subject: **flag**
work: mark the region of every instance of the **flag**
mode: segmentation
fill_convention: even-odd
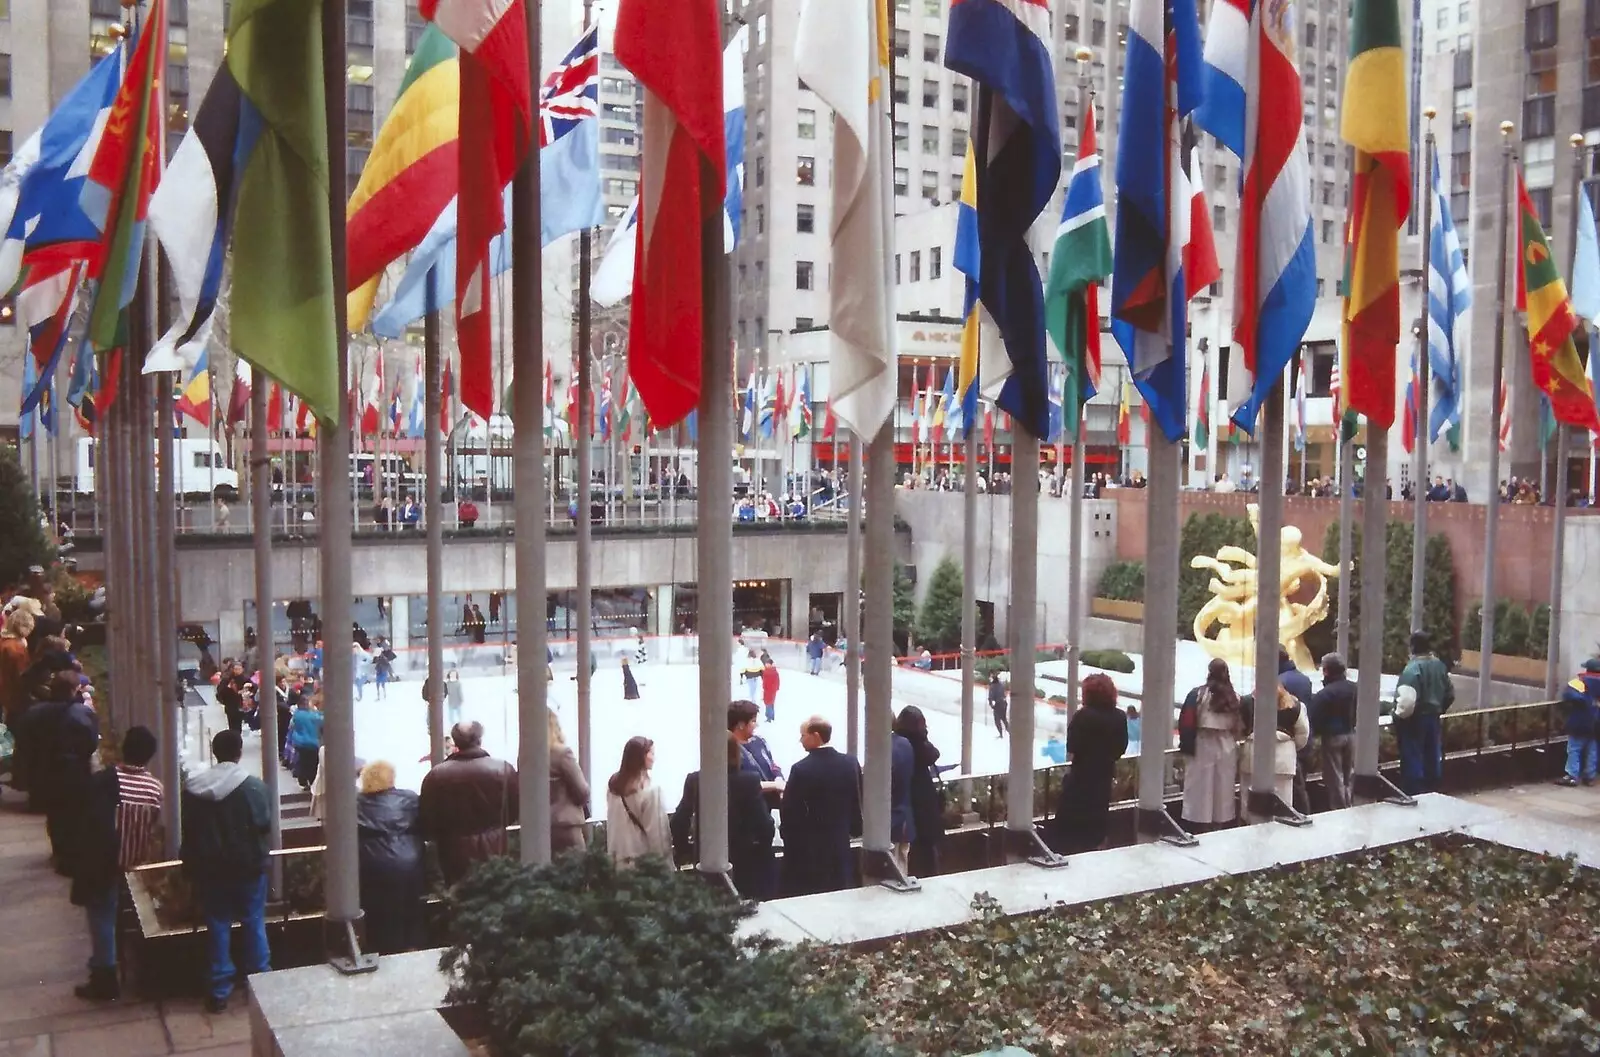
[[[360,421],[360,433],[365,436],[379,435],[381,410],[385,403],[383,394],[384,382],[384,362],[383,351],[380,345],[377,351],[373,374],[369,382]]]
[[[789,400],[785,385],[785,372],[781,369],[777,370],[776,392],[774,402],[774,423],[786,420],[788,414]]]
[[[969,434],[976,418],[982,372],[980,304],[981,255],[978,232],[976,166],[970,138],[966,147],[963,175],[957,205],[957,220],[952,264],[963,276],[963,326],[959,366],[958,391],[961,400],[963,421]]]
[[[1125,380],[1121,388],[1121,399],[1119,407],[1116,430],[1118,446],[1127,446],[1131,444],[1131,425],[1130,386]]]
[[[527,42],[527,22],[523,0],[419,0],[419,14],[436,25],[460,47],[459,142],[457,157],[458,234],[456,284],[457,345],[461,363],[461,400],[466,407],[487,420],[493,411],[490,311],[490,243],[506,226],[501,196],[533,141],[533,93]]]
[[[1085,95],[1076,165],[1067,185],[1062,218],[1051,255],[1051,268],[1045,296],[1047,328],[1067,367],[1062,386],[1063,430],[1077,438],[1083,406],[1099,389],[1101,362],[1098,299],[1099,285],[1111,277],[1112,257],[1096,141],[1092,99]]]
[[[211,379],[207,353],[202,349],[199,358],[181,384],[175,404],[177,410],[196,420],[200,425],[209,427],[211,415]]]
[[[1509,448],[1512,428],[1509,393],[1507,382],[1503,372],[1496,387],[1496,398],[1499,424],[1499,448],[1503,452]]]
[[[599,411],[596,419],[602,440],[610,440],[612,433],[612,396],[609,373],[602,377],[599,393]]]
[[[1192,447],[1196,452],[1205,453],[1209,451],[1211,424],[1211,388],[1208,356],[1203,358],[1195,427],[1192,437]]]
[[[1303,138],[1301,80],[1294,61],[1295,41],[1291,4],[1220,0],[1212,5],[1202,80],[1210,94],[1196,113],[1196,120],[1240,159],[1242,179],[1234,298],[1234,341],[1243,351],[1243,365],[1251,377],[1250,395],[1233,414],[1234,422],[1253,434],[1261,406],[1296,357],[1316,300],[1316,260],[1309,186],[1309,163]],[[1237,114],[1227,109],[1231,104],[1243,107]]]
[[[1135,383],[1166,438],[1176,443],[1187,430],[1187,303],[1191,296],[1217,277],[1206,206],[1197,182],[1192,184],[1188,170],[1193,158],[1193,134],[1186,121],[1200,100],[1201,47],[1194,0],[1133,0],[1130,17],[1116,177],[1118,196],[1112,290],[1112,332],[1128,359]]]
[[[230,393],[226,419],[226,425],[230,428],[238,424],[248,421],[252,386],[252,372],[249,363],[240,357],[235,359],[235,374]]]
[[[428,224],[456,195],[459,161],[461,67],[455,43],[436,25],[428,24],[423,30],[409,60],[396,98],[375,139],[346,208],[348,323],[352,332],[366,328],[382,274],[388,265],[419,245],[429,230]]]
[[[992,404],[986,404],[984,415],[984,443],[993,457],[995,441],[995,423],[994,408]]]
[[[834,438],[837,426],[837,421],[833,409],[831,396],[826,405],[823,426],[821,435],[822,439],[827,440]]]
[[[1428,277],[1428,360],[1431,374],[1429,428],[1429,437],[1436,442],[1444,431],[1457,428],[1461,421],[1459,362],[1456,344],[1456,324],[1472,305],[1471,283],[1442,182],[1435,148],[1432,164],[1433,221],[1430,233],[1430,271]],[[1600,299],[1600,261],[1597,261],[1597,287],[1594,295]],[[1592,246],[1593,221],[1589,225]]]
[[[628,365],[647,412],[661,425],[677,424],[697,405],[701,387],[701,361],[705,327],[701,257],[702,219],[724,208],[727,157],[723,115],[722,54],[719,5],[713,0],[620,0],[613,47],[618,60],[631,71],[644,89],[642,182],[629,334]]]
[[[331,237],[327,205],[329,182],[319,3],[315,0],[233,0],[225,63],[241,94],[241,127],[253,130],[235,160],[235,190],[230,293],[230,337],[235,351],[299,397],[317,416],[332,420],[341,411],[337,377]]]
[[[756,371],[752,367],[744,393],[742,404],[743,410],[741,434],[746,439],[751,438],[752,432],[756,427],[758,407],[758,385]]]
[[[796,439],[804,438],[811,433],[813,424],[813,412],[809,372],[808,368],[800,368],[797,377],[794,399],[791,408],[790,421],[792,436]]]
[[[1575,313],[1592,326],[1600,324],[1600,239],[1597,235],[1596,219],[1588,193],[1579,194],[1576,256],[1574,260],[1571,302]],[[1592,340],[1589,362],[1592,367],[1596,359]],[[1460,256],[1458,242],[1455,256]]]
[[[631,441],[631,434],[633,394],[629,376],[624,370],[620,380],[620,392],[615,405],[614,418],[616,419],[615,432],[626,442]]]
[[[999,404],[1039,438],[1048,430],[1048,392],[1043,289],[1027,236],[1029,228],[1053,196],[1061,171],[1060,126],[1050,40],[1050,13],[1046,0],[951,0],[945,66],[972,78],[978,88],[972,136],[978,195],[977,210],[982,262],[980,299],[997,326],[1014,372],[1000,390]]]
[[[101,375],[86,331],[81,337],[74,357],[69,381],[67,399],[80,425],[92,435],[97,429],[100,412],[105,403],[101,390],[115,387],[120,369],[120,358],[114,355],[107,360],[107,374]]]
[[[31,269],[48,264],[53,272],[68,262],[90,260],[101,240],[101,233],[83,209],[82,195],[87,176],[87,163],[96,153],[120,87],[129,44],[122,43],[93,65],[89,73],[70,90],[41,128],[22,144],[0,176],[0,293],[16,287],[26,257]]]
[[[268,432],[282,433],[284,428],[283,424],[284,420],[283,407],[284,397],[282,387],[275,381],[269,391],[267,403],[267,415],[266,420]]]
[[[424,376],[424,362],[421,355],[414,353],[414,368],[410,378],[407,421],[405,433],[409,437],[418,438],[425,436],[426,418],[426,386]],[[546,365],[548,371],[549,364],[547,360]]]
[[[211,318],[223,283],[224,263],[233,220],[233,206],[238,159],[252,150],[259,123],[242,115],[248,104],[227,63],[216,72],[191,127],[178,146],[149,205],[150,226],[165,251],[179,305],[175,321],[148,352],[143,365],[144,374],[160,371],[192,371],[208,345]]]
[[[24,355],[23,362],[22,393],[27,394],[35,388],[38,377],[37,366],[32,356]],[[34,431],[35,409],[25,408],[20,410],[17,425],[17,435],[20,440],[30,439]]]
[[[760,435],[769,438],[774,435],[776,423],[777,397],[777,380],[770,373],[762,390],[759,419]]]
[[[1417,358],[1414,350],[1411,362],[1411,375],[1407,383],[1404,399],[1401,442],[1405,451],[1408,455],[1414,451],[1417,431],[1418,408],[1417,395]]]
[[[1065,372],[1058,369],[1058,365],[1051,364],[1049,369],[1048,412],[1048,429],[1045,441],[1058,446],[1062,443],[1064,424],[1063,402],[1065,398]]]
[[[918,385],[918,368],[913,365],[910,412],[911,443],[913,450],[917,447],[921,439],[922,417],[922,402],[923,398]]]
[[[1411,186],[1406,67],[1397,0],[1353,0],[1348,33],[1351,46],[1341,105],[1341,137],[1355,150],[1346,243],[1342,355],[1346,358],[1346,407],[1383,429],[1393,425],[1400,321],[1398,230],[1409,214]]]
[[[942,389],[936,393],[930,388],[930,398],[932,405],[932,426],[931,435],[932,443],[936,446],[942,443],[948,411],[954,404],[954,369],[947,368]]]
[[[1517,186],[1519,210],[1517,236],[1519,266],[1517,270],[1516,308],[1525,313],[1534,382],[1549,398],[1555,420],[1600,434],[1600,418],[1597,414],[1594,395],[1571,336],[1580,325],[1519,170]]]
[[[47,262],[29,267],[24,285],[16,296],[15,305],[18,314],[29,329],[27,358],[33,361],[36,369],[34,384],[23,386],[21,410],[25,414],[32,411],[52,386],[60,358],[66,345],[70,320],[84,268],[84,262]]]
[[[834,112],[830,308],[830,382],[837,415],[861,437],[872,438],[891,414],[896,400],[893,292],[887,266],[894,242],[892,189],[889,182],[892,150],[885,121],[890,71],[889,24],[886,0],[808,0],[802,11],[795,47],[797,74]]]
[[[589,29],[545,81],[540,98],[540,129],[542,137],[540,151],[540,200],[541,246],[547,246],[568,234],[599,225],[604,218],[599,169],[599,153],[597,28]],[[371,319],[372,332],[381,337],[400,338],[409,325],[455,300],[458,199],[451,197],[417,246],[389,301]],[[508,232],[501,231],[490,243],[489,275],[500,276],[512,265]],[[508,184],[502,191],[502,212],[510,213],[513,188]]]
[[[144,245],[143,233],[150,197],[160,179],[163,79],[165,67],[167,18],[164,0],[152,0],[132,51],[126,71],[88,169],[80,200],[83,211],[102,236],[89,259],[89,275],[99,281],[90,301],[88,329],[93,346],[103,353],[128,341],[125,310],[134,297]]]

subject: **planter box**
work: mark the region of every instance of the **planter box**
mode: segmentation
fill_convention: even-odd
[[[1091,601],[1091,616],[1100,617],[1129,622],[1142,622],[1144,618],[1144,602],[1115,600],[1096,596]]]
[[[1543,686],[1546,673],[1546,661],[1537,659],[1494,654],[1491,660],[1491,678],[1516,683]],[[1481,653],[1463,649],[1460,667],[1482,676]]]

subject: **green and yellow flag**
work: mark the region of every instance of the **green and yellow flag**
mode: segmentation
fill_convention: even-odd
[[[321,0],[233,0],[225,58],[243,97],[241,128],[255,132],[253,144],[241,136],[232,257],[231,337],[236,353],[296,394],[319,418],[333,420],[342,412],[337,380],[335,312],[329,205],[330,181],[322,63]]]
[[[1590,383],[1571,337],[1580,325],[1520,171],[1518,175],[1518,239],[1519,268],[1516,273],[1516,308],[1526,314],[1533,380],[1546,395],[1555,421],[1600,433],[1600,421]]]

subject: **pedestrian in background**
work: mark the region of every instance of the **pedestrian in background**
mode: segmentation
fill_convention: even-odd
[[[826,647],[820,632],[814,632],[807,641],[806,652],[808,663],[808,673],[814,676],[820,674],[821,664]]]
[[[760,676],[761,693],[767,722],[775,722],[775,706],[780,686],[780,674],[773,658],[768,654],[763,654],[762,661],[763,665]]]
[[[799,895],[848,888],[855,884],[856,870],[851,840],[862,833],[861,798],[861,769],[855,758],[831,746],[832,724],[822,717],[813,716],[800,725],[800,739],[807,756],[794,765],[781,802],[780,827],[784,850],[784,883],[786,894]]]
[[[420,793],[420,813],[423,836],[435,844],[445,882],[450,886],[463,879],[474,864],[508,852],[507,827],[519,820],[519,790],[517,769],[509,762],[491,757],[482,746],[483,726],[475,721],[456,723],[450,732],[454,750],[424,777]]]
[[[1411,637],[1411,657],[1400,675],[1399,687],[1414,691],[1414,704],[1409,715],[1402,717],[1397,710],[1393,725],[1400,748],[1402,779],[1405,793],[1414,794],[1438,790],[1442,775],[1442,716],[1454,703],[1454,689],[1447,666],[1433,654],[1430,636],[1425,632],[1416,632]]]
[[[415,792],[396,788],[393,764],[376,759],[362,767],[357,805],[359,884],[368,947],[384,955],[422,948],[427,942],[424,913],[425,879],[419,796]]]
[[[1180,710],[1180,748],[1187,756],[1183,785],[1183,820],[1192,829],[1216,828],[1233,821],[1237,817],[1238,743],[1242,728],[1240,700],[1232,684],[1229,665],[1219,658],[1210,660],[1206,682],[1189,692]]]
[[[774,860],[772,844],[776,826],[764,798],[760,779],[752,772],[741,769],[745,747],[731,731],[728,736],[728,828],[730,871],[736,889],[742,898],[761,901],[771,898],[774,892]],[[669,822],[676,859],[682,865],[693,861],[694,845],[698,845],[699,770],[686,775],[682,797]]]
[[[943,801],[937,776],[937,763],[941,751],[930,741],[925,715],[917,706],[906,706],[895,719],[894,733],[905,738],[914,753],[910,787],[911,813],[914,830],[910,844],[908,863],[909,872],[915,877],[933,876],[938,873],[939,848],[944,830]]]
[[[1568,748],[1566,771],[1558,783],[1565,786],[1592,785],[1600,770],[1600,658],[1592,658],[1585,662],[1583,671],[1572,679],[1564,689],[1562,699]]]
[[[319,692],[301,700],[299,708],[295,711],[290,724],[289,742],[294,751],[294,763],[293,774],[303,790],[309,790],[318,773],[323,734],[324,719],[321,694]]]
[[[1007,719],[1008,704],[1006,689],[998,672],[993,672],[990,677],[988,689],[988,701],[993,715],[998,737],[1003,738],[1007,735],[1009,729]]]
[[[660,789],[650,782],[650,772],[654,763],[653,740],[636,735],[625,744],[619,768],[608,781],[607,814],[607,847],[613,859],[620,865],[645,855],[658,855],[671,860],[672,842]]]
[[[566,743],[556,713],[553,709],[547,711],[550,752],[550,793],[553,854],[581,850],[587,845],[587,821],[589,813],[590,789],[572,750]]]
[[[1342,809],[1353,804],[1354,756],[1354,732],[1357,698],[1357,686],[1348,679],[1347,666],[1343,656],[1330,652],[1322,658],[1323,687],[1313,696],[1309,710],[1311,733],[1319,743],[1325,789],[1330,810]]]
[[[1066,854],[1094,850],[1105,844],[1117,762],[1127,751],[1129,740],[1127,717],[1118,706],[1117,688],[1108,675],[1097,673],[1084,679],[1081,689],[1081,705],[1068,725],[1067,744],[1072,766],[1060,790],[1057,814],[1058,843]]]

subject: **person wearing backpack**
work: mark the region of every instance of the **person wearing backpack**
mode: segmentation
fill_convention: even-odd
[[[1238,743],[1242,728],[1240,700],[1232,684],[1228,664],[1219,658],[1209,663],[1206,682],[1189,693],[1180,711],[1180,749],[1187,757],[1184,780],[1183,820],[1190,829],[1220,828],[1237,817]]]
[[[1583,671],[1569,682],[1562,695],[1568,750],[1566,772],[1556,783],[1565,786],[1592,785],[1600,768],[1600,658],[1592,658],[1585,662]]]

